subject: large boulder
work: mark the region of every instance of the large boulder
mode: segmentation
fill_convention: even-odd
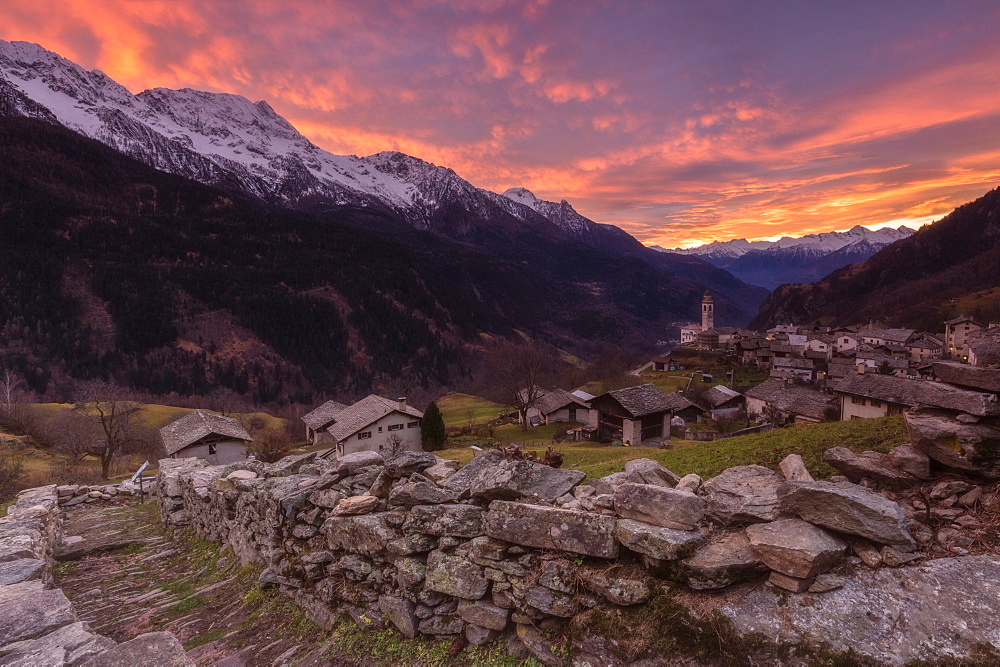
[[[790,454],[781,461],[779,468],[786,479],[790,481],[815,481],[806,467],[800,454]]]
[[[824,455],[824,461],[850,480],[856,483],[862,479],[868,478],[892,488],[898,489],[910,487],[921,481],[910,474],[895,467],[888,454],[871,451],[856,453],[844,447],[835,447],[827,450]]]
[[[691,530],[698,525],[704,514],[703,500],[692,493],[648,484],[625,483],[618,487],[614,493],[614,503],[616,512],[622,517],[677,530]]]
[[[1000,425],[993,419],[972,423],[965,423],[945,410],[908,410],[904,416],[910,441],[916,449],[943,465],[980,476],[989,480],[1000,480]]]
[[[615,537],[615,518],[604,515],[504,501],[494,501],[489,506],[484,525],[486,536],[525,546],[566,551],[604,558],[615,558],[618,553],[618,543]]]
[[[905,516],[899,505],[878,493],[852,483],[816,482],[791,482],[782,492],[782,505],[785,510],[815,524],[843,533],[860,536],[882,544],[892,545],[908,550],[914,549],[916,545],[906,526]]]
[[[825,593],[820,599],[810,595],[788,596],[762,585],[727,599],[718,609],[740,635],[757,635],[779,644],[825,646],[828,651],[839,653],[853,652],[861,657],[853,662],[894,665],[948,662],[978,664],[975,658],[984,659],[983,648],[1000,653],[1000,556],[982,555],[930,560],[920,565],[896,569],[884,568],[847,578],[842,588]]]
[[[341,478],[355,474],[362,469],[368,467],[382,465],[384,461],[383,456],[377,452],[369,451],[362,451],[344,455],[337,460],[335,471]]]
[[[16,642],[0,648],[0,665],[10,666],[17,665],[23,666],[36,665],[77,665],[116,646],[116,641],[94,633],[85,622],[75,622],[35,639]]]
[[[701,491],[707,502],[707,511],[712,518],[725,525],[741,524],[776,520],[782,516],[778,493],[785,481],[783,477],[762,466],[752,465],[730,468],[704,483]]]
[[[399,597],[383,595],[379,597],[379,609],[392,624],[405,636],[412,639],[416,636],[418,629],[418,619],[414,613],[415,605],[412,601]]]
[[[523,498],[534,498],[551,502],[564,495],[585,478],[585,473],[581,471],[565,470],[529,461],[504,461],[490,469],[482,472],[472,484],[470,490],[472,498],[480,500],[517,500]]]
[[[506,460],[504,453],[496,448],[475,455],[470,462],[448,477],[441,485],[446,488],[458,491],[464,494],[469,492],[472,486],[480,476],[499,465]]]
[[[393,478],[399,478],[419,472],[436,464],[438,457],[432,453],[420,451],[405,451],[389,459],[385,463],[385,469]]]
[[[67,597],[58,589],[44,589],[42,582],[37,580],[0,587],[0,647],[16,641],[33,639],[76,621],[77,617]]]
[[[675,487],[680,481],[680,477],[657,462],[650,459],[634,459],[625,463],[625,473],[629,481],[635,483],[669,487]]]
[[[629,519],[622,519],[617,522],[615,534],[622,545],[631,550],[659,560],[668,561],[685,557],[702,538],[702,533],[698,531],[684,531],[667,528]]]
[[[490,583],[485,577],[482,568],[461,556],[447,554],[439,549],[429,553],[425,578],[425,589],[469,600],[478,600],[484,596]]]
[[[748,526],[746,532],[751,547],[765,565],[782,574],[801,579],[809,578],[826,571],[844,557],[848,544],[841,539],[820,528],[800,519],[784,519],[773,522]]]
[[[743,529],[735,532],[715,534],[709,537],[704,544],[698,547],[694,554],[681,562],[682,570],[690,587],[697,590],[707,590],[723,588],[731,584],[752,579],[767,572],[769,568],[761,560],[751,547],[749,539]]]
[[[455,504],[451,505],[416,505],[407,513],[407,517],[403,527],[405,531],[413,531],[438,536],[449,536],[471,538],[483,535],[483,521],[486,511],[482,508],[472,505]]]

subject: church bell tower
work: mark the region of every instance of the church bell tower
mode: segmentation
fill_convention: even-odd
[[[705,331],[714,328],[714,303],[712,295],[710,291],[706,290],[702,303],[702,330]]]

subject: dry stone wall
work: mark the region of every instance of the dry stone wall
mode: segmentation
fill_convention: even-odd
[[[308,455],[287,458],[274,465],[255,462],[213,467],[198,459],[161,460],[157,485],[162,521],[229,547],[243,562],[264,564],[261,586],[277,586],[321,626],[329,628],[346,615],[366,630],[393,628],[406,635],[463,636],[471,644],[484,644],[505,633],[516,636],[543,663],[559,663],[536,629],[556,627],[597,608],[642,606],[668,578],[692,594],[768,577],[768,592],[778,589],[815,596],[844,587],[847,581],[830,570],[866,563],[873,569],[917,562],[923,557],[909,529],[913,517],[885,493],[848,481],[814,481],[796,455],[781,462],[782,475],[760,466],[737,466],[704,483],[696,474],[680,477],[652,460],[629,461],[624,472],[586,481],[582,473],[513,459],[498,450],[480,453],[464,468],[428,453],[408,452],[386,462],[378,453],[362,452],[329,463]],[[900,660],[935,658],[933,639],[911,639],[915,649]],[[951,636],[955,656],[983,642],[983,637]],[[997,608],[978,614],[980,626],[997,626]],[[1000,574],[993,559],[984,579],[1000,586]],[[729,616],[736,627],[747,626],[737,608]],[[921,632],[903,624],[895,632],[910,635]],[[1000,650],[999,628],[989,641]],[[774,601],[773,615],[780,618],[780,604]],[[866,646],[841,647],[865,653]],[[798,639],[810,634],[799,627]]]

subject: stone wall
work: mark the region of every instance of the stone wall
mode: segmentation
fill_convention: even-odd
[[[25,666],[44,665],[80,665],[143,664],[143,657],[150,659],[146,664],[155,664],[194,665],[184,657],[183,647],[169,632],[149,633],[121,644],[93,632],[86,623],[79,621],[72,604],[61,590],[53,587],[52,554],[62,539],[62,512],[60,508],[60,495],[55,484],[22,491],[0,522],[0,664]]]
[[[630,461],[624,472],[585,482],[583,473],[507,458],[502,451],[486,451],[464,467],[423,452],[409,452],[386,462],[377,453],[360,452],[329,463],[308,455],[287,458],[276,464],[250,463],[213,467],[198,459],[161,461],[157,485],[162,521],[229,547],[243,562],[264,564],[261,586],[277,586],[321,626],[329,628],[346,615],[364,629],[395,628],[405,635],[462,636],[471,644],[484,644],[507,632],[546,664],[559,664],[537,628],[558,628],[599,609],[641,606],[667,586],[694,596],[767,577],[772,617],[781,619],[783,602],[775,589],[812,596],[858,585],[852,568],[909,567],[917,580],[922,555],[909,529],[913,518],[888,495],[855,483],[813,481],[797,455],[782,461],[782,475],[757,465],[732,468],[705,483],[696,475],[679,476],[648,459]],[[901,660],[935,658],[945,643],[951,656],[961,655],[986,641],[1000,650],[999,606],[992,603],[967,626],[976,630],[923,637],[921,628],[898,622],[894,631],[916,647]],[[741,628],[740,604],[727,611],[720,598],[710,597],[692,607],[713,607]],[[986,559],[980,566],[993,568],[979,579],[1000,586],[999,561]],[[905,618],[907,610],[872,610]],[[841,650],[873,651],[862,642]],[[799,628],[798,640],[808,641],[808,628]]]
[[[60,485],[55,487],[59,506],[64,508],[72,507],[83,503],[91,503],[114,500],[120,496],[140,495],[140,484],[127,481],[114,484],[84,485],[71,484],[67,485]],[[142,490],[144,494],[152,495],[155,490],[153,481],[145,478]]]

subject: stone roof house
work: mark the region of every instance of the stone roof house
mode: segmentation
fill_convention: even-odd
[[[768,410],[775,410],[796,422],[818,423],[825,419],[827,410],[837,405],[837,398],[811,387],[797,385],[785,379],[772,378],[752,388],[745,393],[748,414],[764,416]]]
[[[815,378],[815,364],[814,359],[778,357],[773,359],[770,374],[771,378],[794,379],[798,379],[812,382]]]
[[[198,409],[161,428],[159,432],[162,443],[169,458],[186,458],[191,457],[202,458],[214,465],[222,465],[246,459],[246,445],[253,440],[250,435],[238,420]]]
[[[969,358],[968,342],[971,334],[987,327],[971,317],[963,316],[945,322],[945,329],[944,354],[946,358],[965,361]]]
[[[408,405],[405,398],[393,400],[372,394],[337,412],[332,423],[324,428],[333,447],[320,454],[321,457],[341,456],[360,451],[376,451],[388,456],[401,451],[421,451],[421,428],[422,412]]]
[[[637,445],[645,441],[661,438],[669,434],[669,421],[674,414],[693,409],[699,410],[693,403],[678,393],[666,394],[650,382],[646,384],[610,391],[597,397],[591,402],[591,406],[597,413],[598,439],[602,441],[619,440],[626,444]]]
[[[832,385],[832,389],[841,401],[841,420],[878,417],[902,413],[906,408],[929,407],[959,411],[978,416],[990,416],[1000,413],[1000,405],[996,394],[965,389],[946,382],[919,380],[866,372],[846,377]],[[942,375],[934,375],[947,377],[947,370],[942,369]],[[935,364],[935,372],[940,364]]]
[[[348,406],[333,400],[329,400],[305,415],[301,418],[306,426],[306,438],[309,443],[316,444],[330,440],[332,436],[326,431],[327,427],[334,423],[337,415]]]
[[[545,424],[570,421],[589,424],[591,420],[591,407],[589,402],[561,388],[552,388],[543,392],[536,404],[527,410],[527,417],[530,424],[538,423]]]

